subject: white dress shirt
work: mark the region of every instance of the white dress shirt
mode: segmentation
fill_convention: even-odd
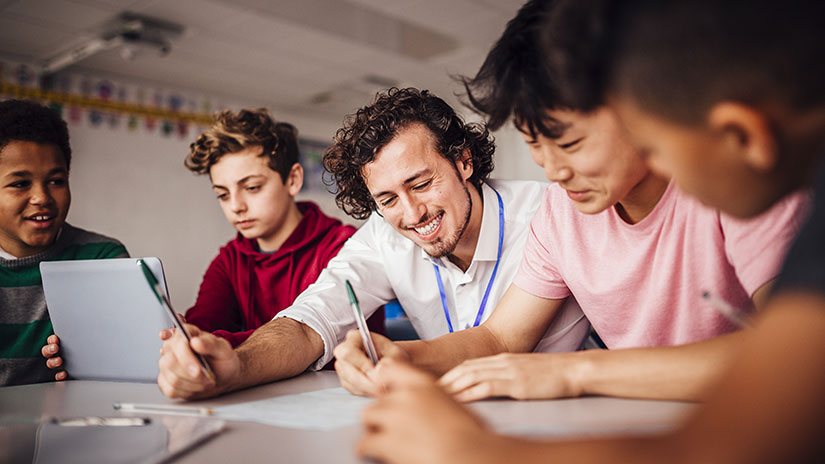
[[[356,324],[348,299],[344,281],[349,279],[366,317],[391,300],[397,298],[421,339],[430,339],[449,333],[433,265],[439,266],[453,328],[457,331],[473,325],[496,262],[499,237],[499,206],[493,187],[502,197],[505,224],[501,258],[482,318],[487,318],[510,285],[518,269],[530,229],[531,218],[540,206],[543,192],[549,184],[532,181],[500,181],[492,180],[482,186],[483,206],[482,222],[473,259],[467,270],[463,271],[446,258],[432,258],[411,240],[401,235],[378,214],[374,214],[345,244],[314,283],[298,296],[292,306],[279,312],[274,318],[287,317],[306,324],[323,338],[324,354],[312,368],[319,369],[333,358],[332,350]],[[573,351],[579,348],[589,332],[590,325],[572,297],[563,307],[534,351],[548,352]]]

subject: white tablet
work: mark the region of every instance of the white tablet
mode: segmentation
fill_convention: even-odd
[[[157,332],[174,326],[154,294],[135,258],[41,262],[40,267],[47,306],[55,333],[60,338],[60,348],[66,370],[72,379],[156,382],[158,373],[159,350],[162,344]],[[148,257],[143,259],[168,294],[161,263],[158,258]]]

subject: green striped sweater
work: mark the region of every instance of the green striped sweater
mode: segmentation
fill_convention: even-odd
[[[119,241],[65,224],[55,244],[45,251],[28,257],[12,260],[0,258],[0,386],[5,386],[50,381],[54,380],[54,372],[47,368],[40,350],[53,331],[46,305],[39,266],[41,261],[55,261],[128,257],[126,249]]]

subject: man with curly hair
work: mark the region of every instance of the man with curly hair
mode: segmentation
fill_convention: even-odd
[[[310,367],[318,369],[332,359],[334,347],[347,335],[347,341],[336,353],[336,367],[345,387],[358,394],[374,395],[357,332],[346,333],[355,326],[343,282],[349,279],[367,316],[388,301],[398,298],[419,335],[425,340],[482,324],[509,286],[519,264],[529,230],[529,224],[547,184],[530,181],[488,181],[493,165],[494,144],[485,126],[465,123],[446,102],[426,91],[409,88],[388,90],[348,119],[324,157],[325,168],[332,173],[338,188],[337,202],[350,216],[369,219],[348,241],[315,282],[272,321],[259,329],[235,350],[196,329],[191,348],[209,357],[218,381],[212,385],[199,371],[194,357],[181,339],[168,340],[164,345],[159,384],[166,396],[186,398],[203,397],[298,374]],[[578,349],[589,330],[589,324],[573,301],[557,317],[540,328],[537,350],[566,351]],[[402,346],[419,346],[420,342],[393,342],[373,334],[380,355],[390,356]],[[420,359],[419,365],[438,371],[452,366],[439,366],[438,359]]]

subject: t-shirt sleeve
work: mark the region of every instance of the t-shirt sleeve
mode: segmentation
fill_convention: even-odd
[[[774,290],[774,294],[785,291],[813,291],[821,294],[825,293],[825,206],[823,202],[825,198],[825,164],[823,164],[815,194],[815,200],[812,213],[798,235],[789,252]]]
[[[561,276],[556,267],[550,244],[545,242],[551,234],[550,229],[551,214],[550,209],[550,191],[548,188],[543,197],[541,206],[532,219],[529,232],[520,265],[513,282],[516,286],[530,294],[541,298],[552,299],[563,299],[570,295],[570,291]]]
[[[725,238],[725,252],[745,290],[751,295],[763,285],[778,276],[784,259],[790,246],[806,218],[810,209],[812,197],[808,190],[792,193],[760,215],[749,219],[738,219],[720,213],[720,221]]]

